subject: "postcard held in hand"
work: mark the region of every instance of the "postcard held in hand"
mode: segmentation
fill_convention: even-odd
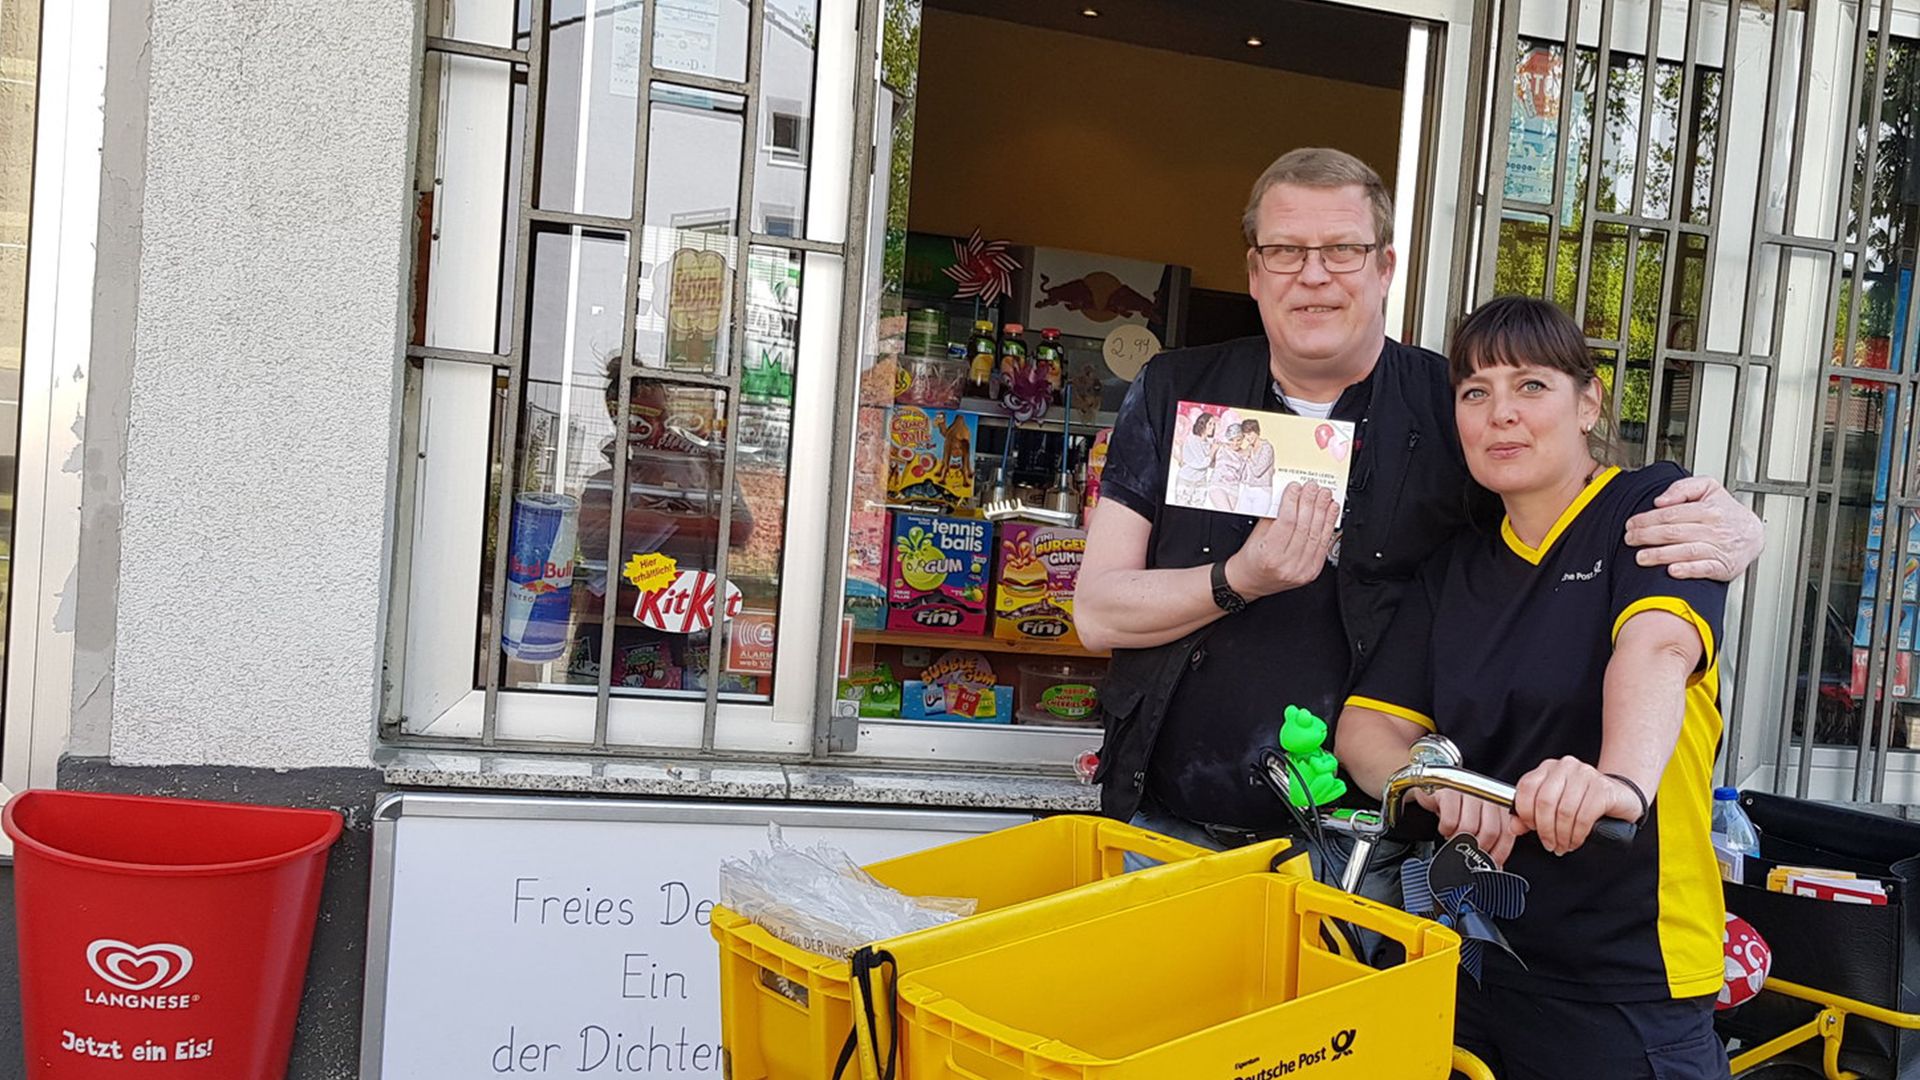
[[[1184,401],[1178,404],[1171,448],[1165,504],[1262,517],[1276,517],[1287,484],[1314,482],[1331,491],[1337,508],[1343,508],[1354,445],[1354,423]]]

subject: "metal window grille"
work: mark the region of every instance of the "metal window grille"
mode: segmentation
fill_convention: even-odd
[[[764,232],[753,228],[763,145],[775,136],[784,162],[806,152],[806,120],[782,113],[789,127],[762,134],[765,45],[769,21],[789,22],[784,12],[768,12],[768,0],[741,0],[747,12],[744,75],[738,80],[656,64],[655,44],[661,0],[586,0],[586,11],[556,17],[554,0],[518,0],[518,28],[511,47],[430,34],[424,38],[420,131],[422,170],[433,167],[439,65],[451,57],[510,64],[516,86],[518,173],[502,249],[501,320],[495,351],[443,347],[426,341],[427,246],[435,218],[427,183],[421,184],[407,395],[403,416],[398,541],[404,553],[414,531],[410,496],[421,446],[420,371],[428,361],[481,365],[493,373],[497,396],[485,587],[476,682],[485,695],[478,738],[428,740],[431,746],[465,743],[570,750],[608,750],[618,579],[628,484],[632,394],[637,380],[666,389],[723,394],[723,432],[711,573],[719,583],[728,581],[743,373],[748,330],[750,267],[756,250],[794,259],[808,252],[842,257],[845,268],[841,317],[849,334],[858,310],[863,232],[848,231],[849,244],[806,239],[791,207],[770,208]],[[541,236],[601,238],[624,247],[623,309],[613,429],[606,595],[600,618],[598,678],[591,740],[534,743],[503,737],[498,730],[503,662],[502,640],[510,531],[527,407],[529,318],[535,246]],[[713,244],[729,258],[723,363],[711,372],[640,364],[636,358],[649,170],[649,126],[658,103],[684,102],[690,97],[723,97],[739,121],[739,170],[734,216],[721,222]],[[551,33],[562,24],[620,14],[638,14],[631,202],[626,216],[543,207],[539,188],[547,96],[566,88],[549,86]],[[716,612],[707,650],[700,747],[666,750],[675,756],[713,753],[725,655]],[[390,638],[405,641],[406,604],[396,603]],[[396,595],[405,596],[408,558],[396,557]],[[856,86],[872,77],[872,60],[863,54],[856,66]],[[866,176],[856,172],[851,185],[856,209],[864,198]],[[860,16],[864,40],[873,40],[871,4]],[[434,0],[431,28],[456,0]],[[389,668],[404,661],[402,645],[389,646]],[[645,755],[650,748],[622,743],[619,752]],[[398,735],[389,704],[386,735]],[[799,377],[831,378],[823,369]],[[856,148],[867,138],[856,126]]]
[[[1560,300],[1584,326],[1611,384],[1614,412],[1634,463],[1665,457],[1695,465],[1692,420],[1720,404],[1704,400],[1701,387],[1717,370],[1732,387],[1730,414],[1736,451],[1727,484],[1764,518],[1798,520],[1784,653],[1759,666],[1757,650],[1780,648],[1756,633],[1752,574],[1738,613],[1722,768],[1733,783],[1744,718],[1757,715],[1772,725],[1774,789],[1809,794],[1816,742],[1850,746],[1852,798],[1884,798],[1891,738],[1917,697],[1901,657],[1917,643],[1896,638],[1896,627],[1914,605],[1899,598],[1907,535],[1920,516],[1913,458],[1916,290],[1902,283],[1888,302],[1884,279],[1911,282],[1917,194],[1888,189],[1880,154],[1903,151],[1920,109],[1910,94],[1887,95],[1890,56],[1905,76],[1920,44],[1893,37],[1894,5],[1816,0],[1741,0],[1713,5],[1568,0],[1561,37],[1521,36],[1521,20],[1552,7],[1514,1],[1482,7],[1485,51],[1495,75],[1483,101],[1483,164],[1472,185],[1478,223],[1463,227],[1460,245],[1473,285],[1455,300],[1458,313],[1499,291],[1524,291]],[[1544,200],[1509,191],[1510,132],[1524,128],[1526,64],[1537,49],[1558,63],[1538,73],[1558,91],[1551,180]],[[1736,345],[1710,349],[1707,336],[1724,236],[1746,226],[1747,253]],[[1817,370],[1795,372],[1782,362],[1790,288],[1804,292],[1809,281],[1820,291]],[[1730,109],[1763,110],[1758,175],[1729,175]],[[1880,441],[1879,489],[1863,508],[1846,471],[1850,447],[1865,431]],[[1836,573],[1857,552],[1866,566],[1856,608],[1872,628],[1857,646],[1847,620],[1828,615],[1850,591]],[[1622,295],[1594,300],[1595,259],[1613,259],[1623,249]],[[1776,422],[1795,395],[1813,397],[1808,428],[1789,431]],[[1877,542],[1841,535],[1842,517],[1865,523],[1861,510],[1884,518]],[[1615,23],[1625,16],[1645,28],[1645,40],[1633,53],[1616,47]],[[1730,185],[1753,185],[1751,221],[1730,222]],[[1536,224],[1544,235],[1542,267],[1528,273],[1521,234]],[[1862,352],[1863,309],[1895,328]],[[1702,64],[1704,26],[1724,23],[1716,65]],[[1684,18],[1684,50],[1676,60],[1661,23]],[[1782,672],[1763,684],[1744,675],[1757,666]],[[1712,171],[1705,193],[1688,190],[1702,168]],[[1855,671],[1833,670],[1853,645]],[[1672,185],[1663,199],[1648,180]]]

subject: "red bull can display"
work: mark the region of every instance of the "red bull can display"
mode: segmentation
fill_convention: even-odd
[[[564,655],[569,638],[571,595],[577,549],[579,500],[560,493],[526,492],[515,496],[501,637],[503,650],[512,658],[527,662],[550,662]]]

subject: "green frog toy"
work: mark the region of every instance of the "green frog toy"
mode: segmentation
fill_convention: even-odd
[[[1311,805],[1329,806],[1345,795],[1348,786],[1338,777],[1339,764],[1335,755],[1324,747],[1329,733],[1328,725],[1309,710],[1289,704],[1286,709],[1278,740],[1294,765],[1289,778],[1289,797],[1294,806],[1304,809]]]

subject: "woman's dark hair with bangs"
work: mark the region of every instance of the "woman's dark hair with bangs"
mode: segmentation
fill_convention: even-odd
[[[1516,367],[1534,365],[1567,374],[1579,389],[1598,377],[1596,360],[1578,324],[1558,305],[1530,296],[1501,296],[1488,301],[1468,315],[1455,330],[1449,354],[1449,379],[1455,388],[1475,372],[1490,366]],[[1610,396],[1602,386],[1600,420],[1588,435],[1589,451],[1602,464],[1619,464],[1623,459],[1612,439],[1613,422]]]
[[[1587,345],[1580,327],[1559,306],[1536,297],[1505,296],[1492,299],[1468,315],[1456,329],[1449,354],[1449,378],[1455,387],[1478,370],[1490,366],[1516,367],[1530,364],[1563,372],[1581,386],[1597,376],[1594,354]]]

